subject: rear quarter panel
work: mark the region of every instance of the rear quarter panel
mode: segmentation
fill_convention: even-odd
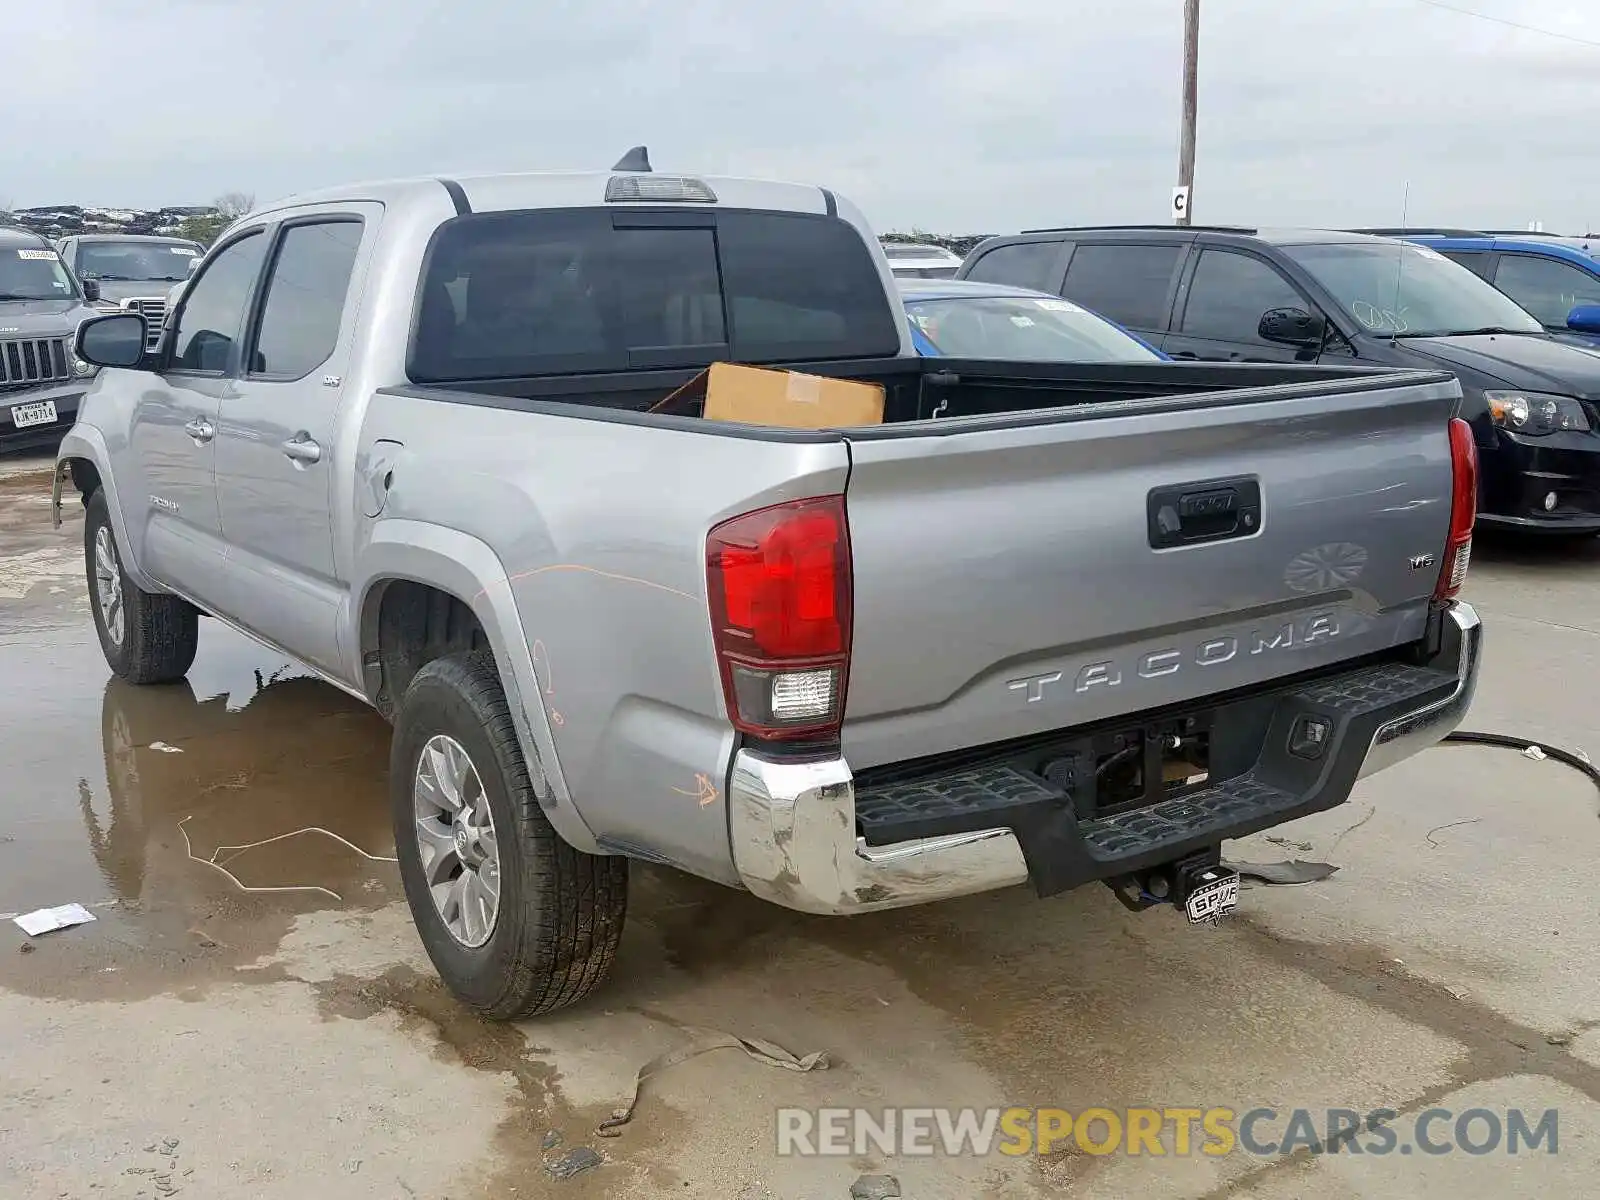
[[[378,438],[404,444],[388,453],[394,479],[380,516],[362,522],[365,545],[391,521],[419,522],[461,532],[491,547],[498,567],[483,587],[514,604],[524,640],[511,651],[528,655],[535,682],[523,697],[531,723],[547,737],[555,759],[541,764],[599,842],[733,884],[724,794],[732,741],[713,650],[706,596],[705,534],[718,520],[772,503],[844,490],[848,461],[843,441],[769,441],[381,394],[370,401],[358,461],[368,461]],[[485,611],[482,596],[461,598]]]

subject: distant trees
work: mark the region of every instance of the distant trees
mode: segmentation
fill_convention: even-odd
[[[218,197],[213,203],[213,212],[187,217],[180,225],[177,235],[198,242],[208,248],[227,226],[253,209],[255,204],[255,195],[241,192],[230,192]]]

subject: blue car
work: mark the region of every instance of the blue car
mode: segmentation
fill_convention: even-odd
[[[1114,322],[1062,297],[1007,285],[949,280],[897,279],[915,348],[920,355],[1047,362],[1135,362],[1168,361],[1168,357]]]
[[[1600,345],[1600,240],[1533,235],[1440,231],[1404,233],[1406,239],[1426,246],[1469,268],[1528,311],[1551,333],[1586,346]]]

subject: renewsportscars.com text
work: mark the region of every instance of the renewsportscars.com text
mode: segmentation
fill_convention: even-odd
[[[1559,1110],[1429,1109],[1405,1116],[1393,1109],[1249,1109],[1182,1107],[1087,1108],[1077,1112],[1056,1108],[995,1108],[779,1109],[776,1114],[777,1154],[797,1156],[923,1156],[1046,1155],[1071,1149],[1092,1155],[1223,1156],[1241,1151],[1263,1158],[1300,1152],[1387,1155],[1558,1153]]]

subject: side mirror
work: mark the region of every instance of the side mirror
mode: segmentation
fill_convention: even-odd
[[[1277,308],[1263,314],[1258,325],[1258,335],[1266,341],[1304,348],[1321,347],[1328,334],[1328,323],[1325,317],[1297,308]]]
[[[1574,307],[1567,317],[1567,327],[1573,331],[1590,334],[1600,334],[1600,305],[1587,304]]]
[[[117,313],[90,318],[81,323],[77,332],[75,349],[79,358],[100,367],[132,368],[139,366],[145,355],[147,332],[146,320],[141,314]]]
[[[81,280],[82,287],[86,301],[93,302],[100,300],[101,292],[99,281],[92,279]]]
[[[192,277],[198,269],[202,261],[202,255],[194,255],[189,258],[186,274]]]

